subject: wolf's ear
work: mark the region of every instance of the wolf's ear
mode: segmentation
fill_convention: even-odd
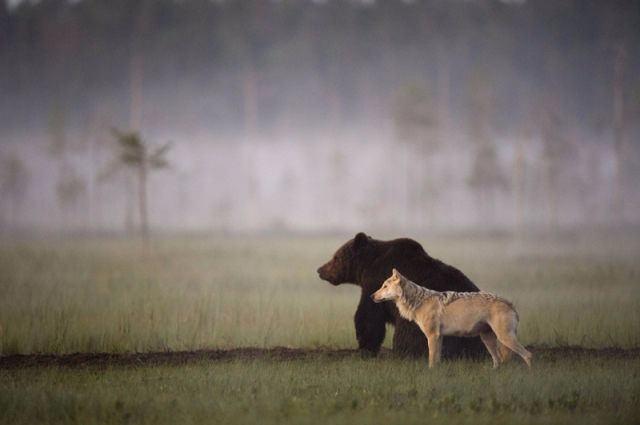
[[[361,232],[355,236],[354,241],[354,245],[353,245],[355,250],[358,250],[368,244],[369,238],[365,233]]]
[[[392,271],[392,275],[393,277],[397,277],[399,274],[396,268],[393,268]]]

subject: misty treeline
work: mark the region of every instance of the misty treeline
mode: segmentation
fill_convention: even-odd
[[[136,192],[136,172],[108,173],[118,148],[114,130],[141,134],[151,149],[160,149],[167,140],[176,141],[166,158],[168,169],[148,176],[150,220],[153,227],[226,231],[283,230],[324,231],[350,228],[413,229],[420,231],[457,228],[520,230],[598,224],[630,224],[640,220],[640,196],[636,188],[640,174],[640,3],[633,1],[546,0],[519,2],[479,1],[302,1],[43,0],[18,2],[14,7],[0,1],[0,177],[2,229],[117,230],[145,221],[144,214],[136,215]]]

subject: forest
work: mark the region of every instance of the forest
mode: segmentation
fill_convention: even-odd
[[[478,225],[513,228],[637,222],[640,200],[633,188],[640,172],[637,117],[640,110],[640,5],[634,1],[414,1],[108,0],[0,2],[0,115],[3,195],[13,202],[3,208],[3,227],[70,227],[115,229],[137,220],[126,178],[104,183],[100,177],[109,162],[113,128],[137,132],[158,145],[172,140],[173,172],[160,174],[150,182],[150,210],[156,210],[153,226],[243,230],[270,229],[329,230],[361,221],[380,228],[457,228]],[[40,202],[58,205],[59,213],[42,218]],[[399,169],[391,180],[379,172],[389,160]],[[176,202],[190,203],[190,216],[176,215]],[[228,178],[230,165],[237,171],[224,185],[210,184]],[[282,203],[295,203],[298,207],[281,211]],[[335,181],[345,182],[344,192],[335,186]]]

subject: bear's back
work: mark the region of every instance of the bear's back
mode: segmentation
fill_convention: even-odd
[[[366,283],[377,287],[390,276],[392,269],[396,268],[409,279],[418,284],[433,290],[442,291],[473,292],[479,291],[478,287],[458,269],[430,256],[417,241],[406,238],[387,241],[379,241],[377,249],[379,255],[372,270],[373,275],[369,276],[374,280]]]

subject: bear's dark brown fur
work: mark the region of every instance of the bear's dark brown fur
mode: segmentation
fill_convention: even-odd
[[[394,267],[404,276],[422,286],[439,291],[475,292],[480,290],[461,271],[429,256],[418,242],[407,238],[384,241],[377,240],[359,232],[354,239],[350,240],[337,250],[332,259],[317,270],[320,278],[333,284],[352,283],[361,287],[361,297],[354,319],[358,344],[363,353],[376,354],[379,350],[385,337],[385,324],[390,323],[395,326],[393,350],[403,355],[424,356],[427,351],[427,341],[423,334],[415,324],[400,317],[394,303],[388,302],[377,304],[372,301],[370,297],[391,274]],[[444,337],[443,343],[442,357],[477,356],[486,351],[479,338]]]

